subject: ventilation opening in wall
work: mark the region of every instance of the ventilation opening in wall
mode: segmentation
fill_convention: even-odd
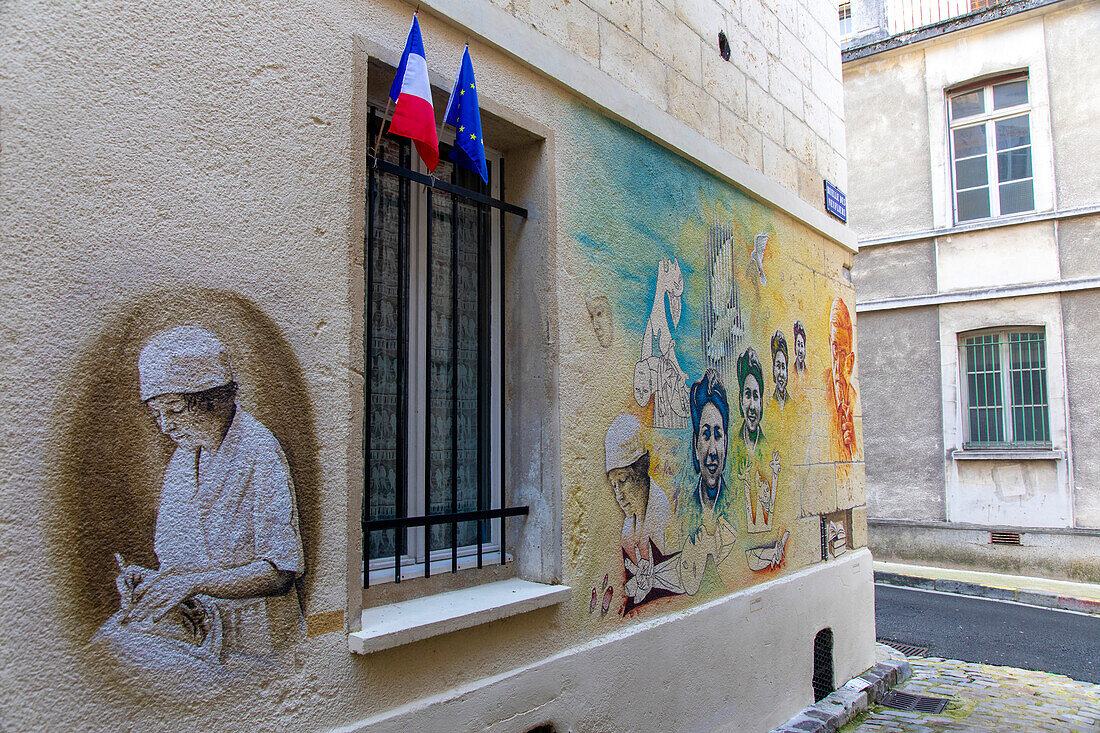
[[[555,733],[555,730],[552,724],[546,723],[530,729],[527,733]]]
[[[1021,534],[1017,532],[990,532],[990,544],[999,545],[1013,545],[1017,546],[1021,545]]]
[[[731,49],[726,35],[723,30],[718,32],[718,40],[720,56],[725,60],[729,62],[731,55]]]
[[[815,703],[820,701],[834,691],[833,634],[831,628],[825,628],[818,632],[814,641],[814,662],[812,683],[814,692]]]

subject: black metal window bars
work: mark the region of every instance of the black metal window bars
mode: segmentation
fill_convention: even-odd
[[[449,524],[451,572],[458,572],[459,523],[476,522],[477,568],[482,568],[485,532],[492,520],[499,520],[499,561],[505,564],[505,518],[529,514],[527,506],[505,507],[504,483],[505,427],[504,390],[499,391],[499,494],[496,508],[490,508],[491,474],[487,446],[491,429],[491,294],[491,237],[484,236],[494,209],[499,215],[499,319],[500,383],[504,385],[504,213],[527,218],[527,211],[504,201],[503,160],[499,160],[500,198],[494,198],[477,177],[460,176],[475,183],[471,186],[459,185],[460,174],[454,166],[447,181],[412,170],[409,142],[386,141],[385,151],[376,159],[368,148],[367,160],[368,178],[365,247],[364,297],[365,413],[363,445],[365,478],[362,523],[363,587],[369,587],[372,534],[383,533],[379,546],[388,545],[391,532],[395,583],[401,581],[403,556],[408,546],[409,529],[424,527],[423,575],[431,575],[432,549],[431,528]],[[426,379],[423,495],[424,515],[409,516],[408,364],[409,354],[409,237],[410,184],[425,186],[428,272],[427,283],[429,319],[425,360],[431,361],[431,309],[433,192],[443,192],[451,207],[451,359],[457,359],[458,348],[459,246],[455,223],[459,198],[476,206],[477,247],[476,385],[476,510],[459,511],[458,441],[459,399],[458,368],[451,364],[450,455],[450,512],[433,512],[430,492],[432,423],[430,363]],[[375,480],[393,490],[391,516],[372,516],[372,484]],[[388,291],[378,281],[376,261],[395,253],[397,262],[382,263],[384,267],[395,268],[396,276]],[[392,428],[387,434],[383,425],[372,425],[375,404],[390,408]],[[390,320],[382,319],[386,333],[375,334],[376,310],[387,293]],[[373,106],[370,111],[370,142],[377,137],[382,121]],[[375,391],[376,373],[393,377],[392,389],[388,386]],[[378,241],[384,232],[377,224],[386,216],[391,248]],[[389,348],[390,360],[379,366],[378,343]],[[382,450],[375,448],[378,434],[386,433],[387,441]],[[440,144],[441,160],[449,147]],[[397,216],[385,209],[396,204]]]

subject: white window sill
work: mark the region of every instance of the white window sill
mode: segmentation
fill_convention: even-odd
[[[362,630],[349,634],[349,648],[353,653],[367,654],[531,611],[563,602],[571,595],[571,588],[567,586],[542,584],[518,579],[510,579],[362,610]]]
[[[1061,460],[1065,458],[1065,452],[1060,449],[1028,448],[976,449],[961,449],[957,448],[952,451],[951,456],[954,460],[1003,460],[1008,461],[1031,460]]]

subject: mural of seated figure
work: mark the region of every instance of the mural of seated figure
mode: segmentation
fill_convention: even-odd
[[[93,641],[106,644],[126,662],[148,667],[187,667],[272,661],[304,632],[295,582],[305,568],[294,489],[284,451],[270,430],[236,405],[237,386],[226,347],[209,331],[188,325],[159,332],[148,341],[139,356],[140,392],[162,431],[178,445],[165,471],[153,539],[158,568],[129,564],[117,553],[120,608],[98,631]]]

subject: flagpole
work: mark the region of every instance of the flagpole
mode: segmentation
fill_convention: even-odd
[[[442,141],[442,133],[446,125],[446,115],[450,108],[450,101],[449,101],[445,111],[444,117],[441,121],[437,135],[437,141]],[[467,40],[465,47],[464,54],[469,45]],[[455,89],[453,87],[451,95],[453,98]],[[457,131],[456,136],[455,144],[457,144]]]
[[[385,129],[392,101],[393,100],[388,98],[386,110],[383,116],[383,121],[378,134],[372,157],[377,161],[378,149],[379,149],[381,137]]]

